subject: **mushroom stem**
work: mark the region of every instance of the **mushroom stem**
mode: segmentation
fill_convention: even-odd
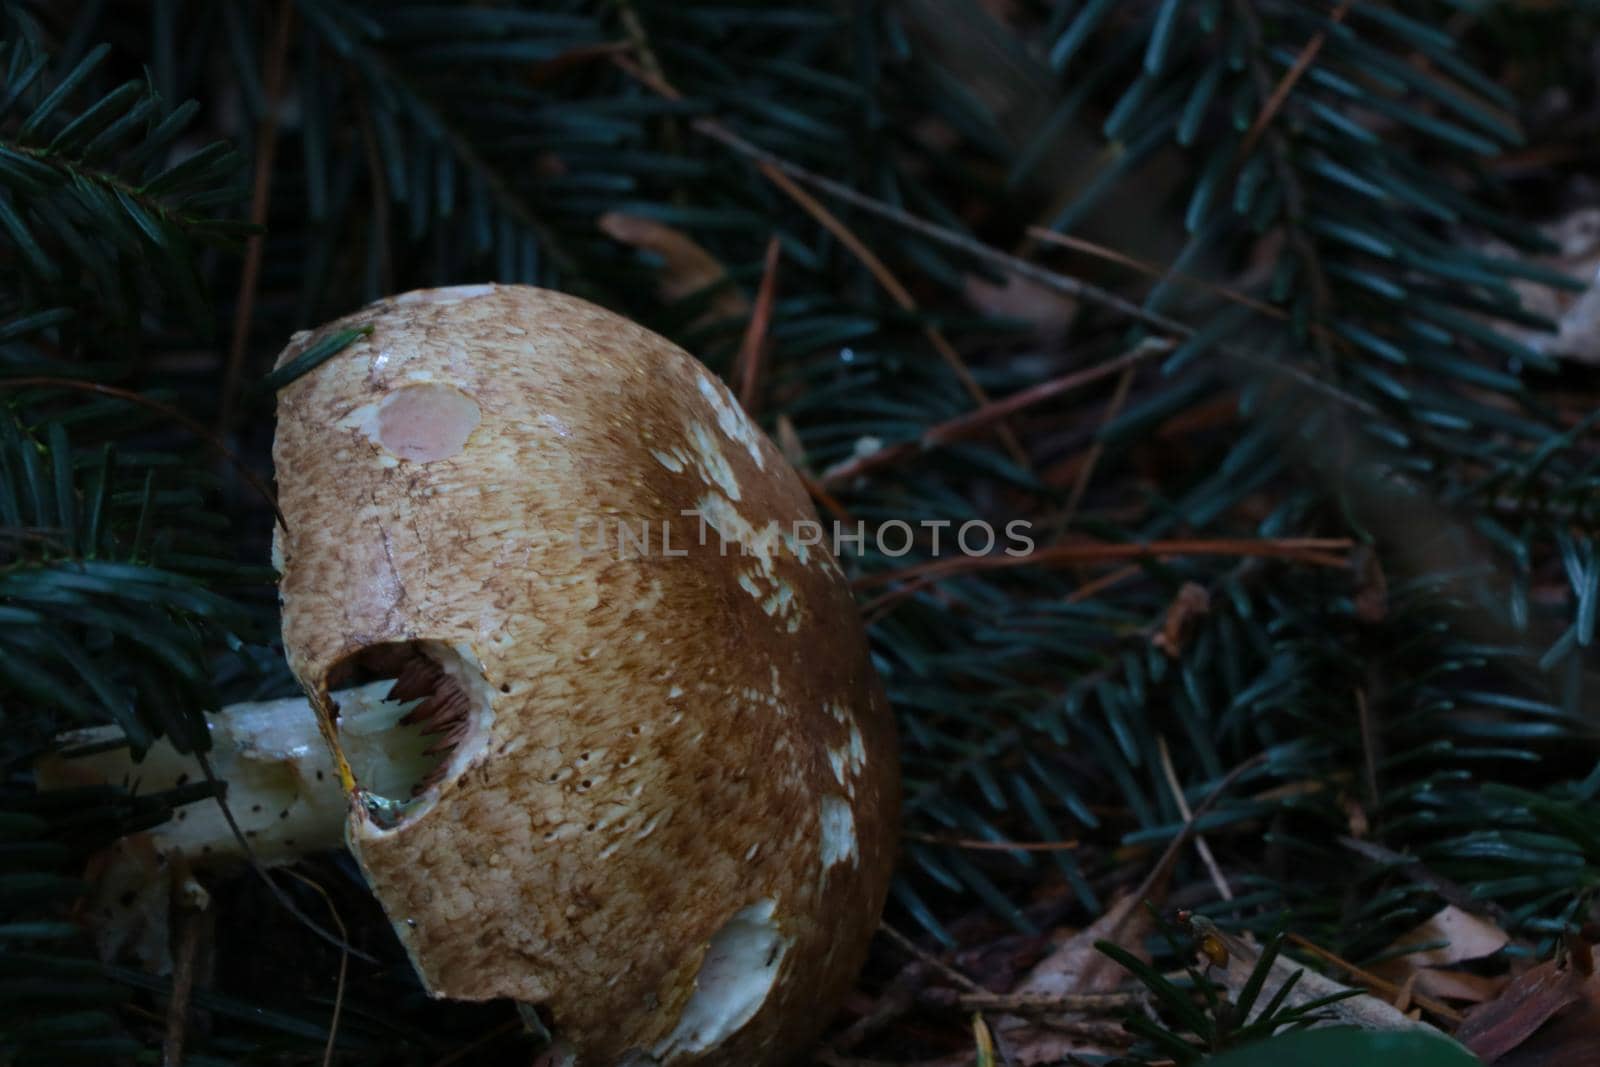
[[[313,852],[341,847],[348,803],[336,773],[332,757],[320,734],[316,712],[305,696],[230,705],[210,720],[212,770],[226,786],[226,802],[259,863],[284,864]],[[332,694],[339,708],[337,730],[342,749],[364,791],[402,801],[431,771],[438,757],[425,751],[436,742],[415,725],[401,722],[421,701],[386,700],[393,682],[383,679]],[[60,753],[43,758],[35,770],[40,790],[109,783],[147,794],[204,779],[204,773],[195,757],[178,752],[165,738],[153,744],[140,761],[133,760],[116,727],[99,727],[69,733]],[[177,852],[199,863],[243,859],[243,853],[217,802],[207,800],[181,807],[171,820],[149,832],[153,844],[163,855]]]

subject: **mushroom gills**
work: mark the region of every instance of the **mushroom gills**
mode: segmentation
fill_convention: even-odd
[[[450,774],[457,754],[485,720],[488,701],[482,693],[481,674],[455,649],[436,641],[417,640],[376,645],[357,652],[329,672],[330,685],[392,680],[385,697],[379,702],[347,701],[344,693],[335,694],[340,737],[384,738],[382,742],[363,747],[368,759],[358,762],[352,759],[352,770],[366,806],[381,828],[391,828],[418,809],[418,801]]]

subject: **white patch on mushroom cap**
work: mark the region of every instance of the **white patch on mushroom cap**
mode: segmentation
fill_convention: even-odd
[[[830,794],[823,797],[820,803],[819,820],[820,856],[824,874],[831,867],[846,860],[854,860],[857,855],[857,843],[852,811],[848,802],[838,796]]]
[[[826,754],[835,777],[851,796],[855,795],[855,778],[861,774],[866,764],[866,752],[862,735],[854,717],[844,705],[834,702],[824,704],[824,710],[837,722],[847,728],[846,741],[838,747],[829,747]]]
[[[666,469],[673,473],[681,473],[685,468],[687,458],[681,449],[674,448],[670,452],[654,449],[650,452]]]
[[[740,572],[737,582],[760,603],[765,613],[777,619],[788,619],[790,633],[797,629],[801,612],[794,588],[777,574],[776,557],[787,541],[774,520],[758,530],[737,508],[728,497],[713,492],[698,498],[695,512],[703,524],[715,532],[720,540],[719,551],[726,555],[735,544],[741,556],[754,558],[758,569]],[[765,589],[758,582],[766,582]]]
[[[787,615],[794,596],[794,590],[787,582],[780,579],[775,582],[776,591],[766,598],[762,604],[763,611],[769,616],[774,615],[783,617]]]
[[[695,980],[695,987],[672,1033],[652,1051],[666,1062],[681,1054],[698,1053],[715,1047],[737,1032],[755,1016],[773,987],[791,941],[783,937],[773,917],[777,905],[773,899],[764,899],[737,912],[711,938]]]
[[[699,391],[715,411],[719,429],[731,439],[745,447],[758,469],[764,469],[764,459],[759,446],[759,433],[742,408],[728,393],[726,389],[702,374],[698,380]]]
[[[438,304],[453,303],[493,293],[496,287],[493,283],[480,283],[438,288],[408,291],[393,298],[395,304],[430,303]]]
[[[734,501],[741,499],[741,492],[733,471],[716,440],[705,426],[697,421],[688,425],[688,434],[694,449],[701,477],[709,484],[716,484]]]

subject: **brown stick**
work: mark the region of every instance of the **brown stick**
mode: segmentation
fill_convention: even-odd
[[[159,413],[180,425],[220,453],[271,508],[278,525],[287,532],[286,520],[278,505],[274,494],[262,480],[254,474],[228,446],[220,435],[172,406],[123,388],[76,379],[41,376],[30,376],[0,380],[0,389],[30,386],[41,386],[77,390],[115,397]]]
[[[909,291],[875,253],[836,216],[775,165],[764,160],[756,164],[762,173],[831,233],[864,264],[895,303],[908,314],[920,310]],[[991,404],[988,394],[976,380],[958,352],[936,327],[923,325],[920,329],[925,338],[950,368],[972,399],[986,408]],[[1032,466],[1026,454],[1007,425],[999,425],[995,430],[1014,460],[1025,468]]]
[[[959,987],[973,993],[988,993],[983,987],[932,954],[923,949],[908,937],[884,922],[879,922],[879,931],[887,935],[902,948]]]
[[[853,583],[858,587],[869,587],[933,574],[944,576],[970,571],[1037,565],[1056,565],[1169,556],[1229,556],[1251,558],[1287,558],[1329,567],[1347,567],[1347,560],[1326,553],[1350,549],[1354,542],[1341,538],[1283,538],[1256,540],[1233,539],[1157,541],[1141,543],[1104,543],[1054,545],[1017,556],[994,555],[935,560],[894,570],[861,576]]]
[[[1248,155],[1287,99],[1293,88],[1315,60],[1326,40],[1326,31],[1320,29],[1308,42],[1290,68],[1276,86],[1241,143],[1238,156],[1241,160]],[[1334,24],[1341,23],[1351,5],[1349,0],[1342,0],[1329,17]]]
[[[756,414],[760,396],[759,389],[763,357],[767,348],[766,341],[775,295],[781,245],[775,234],[770,238],[765,252],[763,273],[756,299],[734,365],[738,399],[746,412],[752,416]]]
[[[174,858],[172,885],[172,912],[179,925],[179,938],[174,953],[172,993],[167,1007],[166,1024],[162,1045],[162,1067],[181,1067],[200,939],[204,926],[205,912],[209,902],[205,890],[196,882],[180,854]]]
[[[267,55],[264,83],[266,96],[265,107],[258,129],[249,221],[255,226],[264,227],[267,217],[278,127],[277,111],[282,96],[288,46],[294,11],[292,0],[282,0]],[[253,314],[264,249],[264,234],[256,233],[249,237],[237,295],[232,337],[219,406],[217,432],[224,436],[229,432],[234,415]]]
[[[1150,341],[1106,362],[1040,383],[929,428],[915,441],[891,445],[838,465],[825,472],[822,478],[824,484],[835,484],[851,480],[870,471],[897,461],[913,453],[973,435],[995,421],[1117,373],[1171,348],[1170,342]]]
[[[1102,1012],[1119,1010],[1141,1004],[1145,994],[1129,992],[1125,993],[1062,994],[1002,994],[976,993],[954,994],[952,1000],[964,1009],[1000,1011],[1022,1015],[1035,1015],[1074,1012]],[[940,991],[930,990],[930,994]]]

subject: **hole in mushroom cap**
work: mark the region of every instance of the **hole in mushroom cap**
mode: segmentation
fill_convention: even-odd
[[[441,383],[417,383],[396,389],[384,398],[378,410],[376,440],[380,445],[399,458],[421,463],[432,462],[459,454],[464,448],[469,437],[481,420],[481,410],[474,400],[453,386]]]
[[[711,938],[696,977],[695,988],[672,1033],[653,1052],[667,1063],[677,1054],[701,1052],[721,1044],[755,1017],[775,983],[790,942],[783,937],[774,919],[775,901],[767,899],[737,911]]]
[[[435,640],[375,644],[344,658],[328,672],[328,688],[366,682],[360,689],[345,689],[333,695],[338,711],[337,724],[355,780],[367,797],[381,828],[390,828],[406,815],[410,802],[446,777],[464,749],[480,748],[490,717],[488,690],[480,669],[458,650]],[[388,688],[370,683],[389,680]]]

